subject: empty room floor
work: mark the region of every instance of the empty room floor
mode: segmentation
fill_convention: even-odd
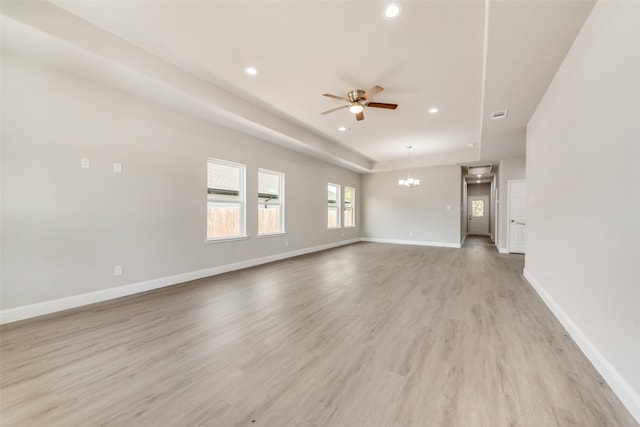
[[[4,426],[360,426],[535,426],[638,426],[633,419],[522,276],[523,256],[499,254],[484,238],[469,238],[462,249],[359,243],[43,317],[1,327],[0,423]]]

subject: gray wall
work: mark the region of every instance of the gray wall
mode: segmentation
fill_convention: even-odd
[[[485,195],[490,196],[491,189],[491,185],[490,183],[486,183],[484,184],[468,184],[467,191],[467,195],[470,196],[481,195]]]
[[[411,169],[412,177],[421,179],[421,186],[414,188],[400,188],[397,180],[404,177],[401,171],[363,175],[362,180],[363,200],[362,237],[366,238],[413,242],[427,244],[432,243],[450,245],[460,245],[460,235],[461,177],[460,167],[456,166]]]
[[[528,227],[525,273],[547,298],[547,302],[565,324],[594,364],[611,384],[628,393],[626,402],[640,421],[640,281],[638,274],[640,231],[638,216],[640,201],[637,180],[637,167],[640,156],[640,44],[639,40],[640,2],[604,2],[597,3],[528,125],[527,158]]]
[[[501,160],[498,169],[498,195],[499,199],[498,206],[498,221],[497,246],[502,253],[508,251],[508,229],[509,225],[508,220],[508,182],[511,180],[522,180],[526,179],[526,165],[525,158],[513,158]],[[529,234],[528,229],[526,236]]]
[[[327,181],[357,188],[357,201],[361,200],[360,175],[217,125],[157,105],[128,94],[11,53],[2,51],[2,236],[1,307],[5,309],[51,300],[302,249],[325,245],[359,237],[360,228],[327,231]],[[224,243],[206,244],[206,163],[209,156],[247,164],[247,229],[250,239]],[[257,238],[257,201],[250,195],[257,194],[257,168],[265,168],[284,172],[286,176],[286,236]],[[91,169],[80,169],[80,158],[91,159]],[[113,162],[122,162],[123,174],[113,174]],[[112,276],[115,264],[123,265],[124,275]]]

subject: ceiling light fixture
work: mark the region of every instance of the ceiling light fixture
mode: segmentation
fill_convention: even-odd
[[[400,6],[397,4],[389,4],[384,10],[384,16],[391,19],[396,17],[400,14],[401,10]]]
[[[408,187],[406,188],[416,187],[420,185],[420,179],[415,179],[410,177],[410,173],[411,161],[410,153],[412,148],[412,146],[407,146],[408,156],[408,162],[407,179],[402,179],[398,180],[398,185],[402,187]]]
[[[433,107],[428,110],[428,111],[430,114],[434,114],[438,112],[440,110],[436,107]]]
[[[246,74],[253,76],[257,75],[257,69],[251,66],[250,66],[245,69]]]
[[[354,114],[358,114],[364,111],[364,106],[358,103],[354,103],[349,107],[349,111]]]
[[[338,131],[343,132],[347,130],[348,129],[344,126],[340,126],[338,129]]]
[[[482,177],[482,174],[477,174],[477,177],[480,178]]]

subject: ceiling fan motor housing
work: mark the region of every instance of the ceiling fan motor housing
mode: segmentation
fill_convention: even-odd
[[[348,93],[348,98],[351,103],[355,103],[360,101],[364,98],[361,97],[365,94],[365,91],[361,90],[353,90]]]

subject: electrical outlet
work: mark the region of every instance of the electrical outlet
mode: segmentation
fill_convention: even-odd
[[[409,237],[413,237],[413,233],[411,231],[409,234]]]
[[[90,159],[86,158],[82,158],[81,161],[81,167],[84,168],[90,168]]]
[[[121,276],[123,273],[123,266],[121,265],[115,265],[114,268],[114,276]]]
[[[285,242],[285,246],[288,246],[289,244],[288,240],[286,241]]]
[[[113,169],[114,173],[122,173],[122,164],[118,162],[114,162],[113,165]]]

